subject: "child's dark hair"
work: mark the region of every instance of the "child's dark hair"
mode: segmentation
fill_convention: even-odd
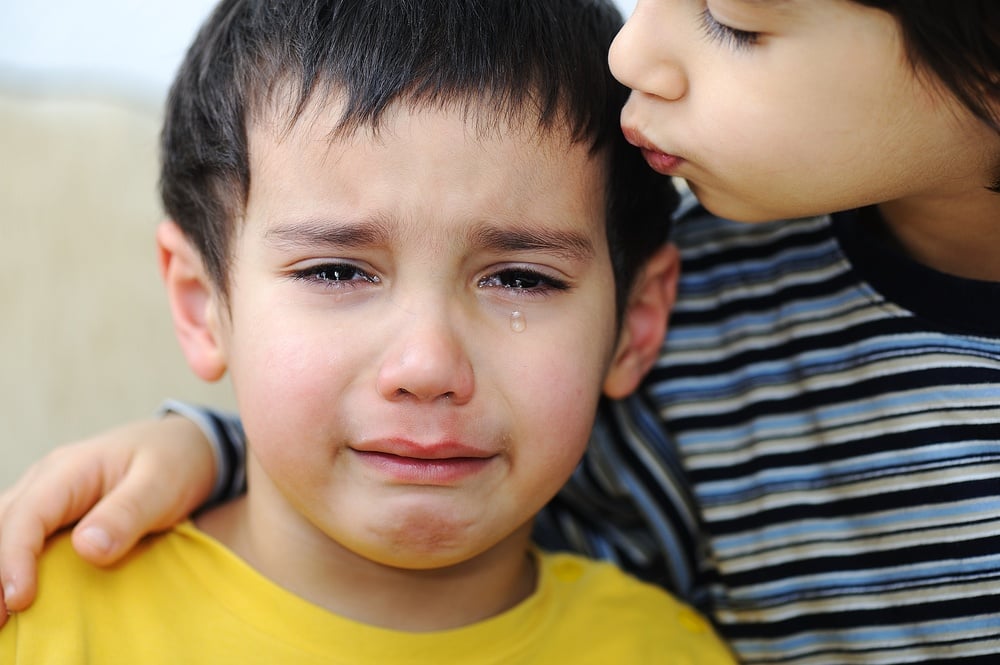
[[[255,119],[280,109],[293,124],[307,105],[328,95],[347,100],[341,121],[331,132],[348,132],[365,127],[376,129],[385,110],[396,102],[419,108],[464,107],[476,123],[533,122],[542,131],[570,131],[574,141],[584,141],[608,159],[607,230],[615,272],[619,314],[636,271],[666,238],[676,195],[669,180],[653,173],[621,135],[618,118],[628,91],[614,80],[607,67],[607,51],[622,19],[609,0],[223,0],[196,36],[170,92],[162,136],[161,193],[165,208],[197,248],[212,278],[225,298],[230,245],[250,187],[247,128]],[[482,108],[494,116],[484,119]]]
[[[1000,134],[1000,2],[991,0],[854,0],[859,3],[889,12],[899,23],[910,62],[917,70],[931,73],[972,113]],[[1000,193],[1000,163],[996,180],[991,189]]]

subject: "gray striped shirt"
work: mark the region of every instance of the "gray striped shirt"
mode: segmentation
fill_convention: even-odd
[[[540,537],[607,557],[678,592],[708,612],[745,662],[815,664],[938,662],[1000,662],[1000,651],[1000,284],[964,280],[931,271],[878,244],[873,210],[753,226],[716,220],[697,208],[680,220],[675,237],[683,256],[681,292],[661,359],[636,398],[604,405],[589,455],[569,486],[540,521]]]

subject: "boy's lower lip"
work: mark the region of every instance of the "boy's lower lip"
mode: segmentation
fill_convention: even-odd
[[[673,175],[679,167],[685,161],[680,157],[646,148],[642,148],[641,153],[649,166],[655,171],[663,175]]]
[[[365,465],[397,483],[418,485],[441,486],[450,485],[475,475],[486,469],[493,461],[495,457],[455,457],[435,459],[427,459],[394,455],[390,453],[354,450],[354,452]]]

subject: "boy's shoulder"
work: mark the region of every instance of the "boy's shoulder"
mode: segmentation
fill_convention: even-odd
[[[416,643],[431,650],[427,653],[461,653],[473,643],[480,651],[474,662],[545,662],[603,663],[615,662],[728,664],[734,662],[706,619],[659,588],[633,578],[612,565],[569,554],[538,553],[539,590],[515,609],[485,622],[434,637],[396,633],[343,620],[292,595],[265,580],[188,522],[142,542],[123,562],[107,569],[96,568],[77,557],[68,532],[52,539],[39,564],[40,593],[34,606],[0,631],[0,662],[86,662],[89,656],[104,658],[104,662],[174,662],[188,658],[200,662],[219,662],[255,647],[255,640],[232,641],[225,636],[246,635],[250,628],[273,637],[275,653],[311,663],[317,654],[342,653],[345,643],[330,636],[351,636],[391,654],[411,653]],[[168,617],[173,629],[165,634],[162,626]]]
[[[538,597],[552,606],[546,614],[553,621],[548,638],[548,646],[554,654],[584,653],[582,662],[702,663],[708,664],[733,662],[728,651],[703,615],[658,587],[635,578],[610,563],[589,559],[573,553],[541,553]]]
[[[73,549],[69,532],[52,539],[39,561],[39,593],[31,609],[15,616],[0,633],[0,663],[101,663],[107,665],[176,663],[254,662],[255,657],[274,662],[318,663],[331,661],[306,652],[298,644],[288,645],[280,641],[282,627],[301,618],[300,614],[277,608],[259,590],[272,587],[228,550],[195,527],[188,521],[157,535],[147,537],[117,565],[99,569],[81,559]],[[267,654],[253,650],[263,644],[274,647]],[[262,639],[249,639],[249,635],[262,635]]]
[[[142,614],[142,608],[151,604],[172,602],[169,593],[157,591],[169,587],[152,583],[157,566],[149,557],[172,532],[144,540],[120,562],[107,568],[99,568],[83,560],[73,549],[70,530],[50,538],[39,560],[38,569],[39,590],[35,601],[29,610],[13,615],[8,625],[0,633],[0,663],[81,662],[88,657],[80,653],[80,645],[96,645],[96,649],[109,649],[117,642],[128,622],[122,620],[132,607]],[[109,657],[108,662],[119,662]]]
[[[105,587],[115,578],[126,576],[138,566],[142,566],[146,559],[148,551],[159,541],[167,537],[173,530],[143,539],[120,562],[108,567],[97,567],[83,560],[76,552],[72,544],[72,532],[68,530],[60,533],[47,542],[38,564],[39,586],[38,598],[31,611],[33,613],[40,607],[46,607],[51,603],[53,607],[64,604],[62,600],[74,595]]]
[[[82,559],[73,548],[70,531],[61,532],[49,541],[38,563],[39,591],[36,601],[25,615],[33,618],[47,613],[50,622],[63,611],[72,612],[74,608],[100,599],[127,598],[133,593],[144,602],[154,602],[152,595],[161,584],[153,582],[172,576],[165,572],[174,567],[191,547],[190,538],[185,534],[195,533],[196,529],[190,523],[183,523],[164,532],[144,538],[120,561],[109,567],[97,567]],[[182,571],[178,571],[181,576],[187,575]]]

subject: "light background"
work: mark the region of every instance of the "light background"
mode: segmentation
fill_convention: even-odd
[[[80,440],[117,424],[150,415],[163,398],[172,397],[229,408],[233,404],[228,384],[205,385],[190,373],[174,339],[155,263],[153,231],[160,215],[156,192],[156,142],[160,109],[174,71],[199,24],[215,3],[208,0],[46,0],[0,0],[0,488],[14,481],[30,463],[58,444]],[[623,13],[631,12],[634,0],[619,0]]]
[[[215,3],[207,0],[103,0],[47,0],[43,3],[24,0],[3,0],[0,4],[0,85],[4,79],[22,84],[68,86],[77,90],[97,89],[158,103],[164,93],[189,41],[200,23]],[[636,0],[615,0],[625,16],[632,11]]]

